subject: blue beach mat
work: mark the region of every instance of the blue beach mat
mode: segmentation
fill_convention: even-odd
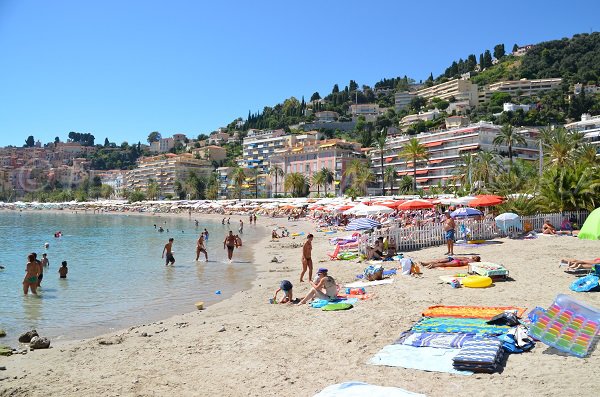
[[[412,331],[417,332],[451,333],[465,333],[483,335],[500,335],[506,333],[510,327],[502,325],[493,325],[487,324],[485,319],[471,318],[424,317],[420,320],[412,327]]]
[[[316,299],[312,302],[310,303],[311,307],[316,308],[321,308],[325,306],[330,304],[341,303],[355,304],[359,300],[356,298],[352,298],[346,299],[342,298],[338,298],[338,299],[327,300],[321,299]]]

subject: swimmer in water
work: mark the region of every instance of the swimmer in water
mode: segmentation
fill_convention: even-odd
[[[165,258],[165,251],[166,253],[166,261],[165,266],[168,266],[169,264],[174,265],[175,261],[175,259],[172,252],[172,247],[174,239],[173,238],[169,238],[168,242],[164,247],[162,255],[162,258]]]

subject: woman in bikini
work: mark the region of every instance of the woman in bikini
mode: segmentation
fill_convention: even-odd
[[[445,267],[458,267],[467,265],[470,263],[480,262],[480,257],[475,255],[470,257],[449,256],[444,258],[436,259],[426,262],[419,262],[419,264],[423,266],[428,268]]]
[[[41,271],[41,267],[35,258],[34,254],[28,254],[28,262],[26,266],[26,273],[25,277],[23,281],[23,291],[26,296],[31,289],[32,294],[37,294],[38,276]]]

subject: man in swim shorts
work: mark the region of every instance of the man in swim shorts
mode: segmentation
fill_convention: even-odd
[[[427,262],[419,262],[419,264],[428,268],[443,267],[458,267],[467,265],[470,263],[480,262],[480,257],[476,255],[475,256],[467,257],[449,256],[445,258],[435,259],[431,261]]]
[[[302,271],[300,275],[300,282],[304,282],[303,278],[308,268],[309,276],[309,280],[312,280],[313,265],[312,258],[312,245],[313,235],[309,234],[305,243],[302,250]]]
[[[234,250],[236,246],[236,236],[234,236],[231,230],[230,230],[228,235],[226,236],[223,245],[224,243],[224,249],[227,249],[228,258],[230,262],[232,261],[233,253]]]
[[[243,222],[240,218],[239,227],[239,229],[238,230],[240,234],[243,233]]]
[[[173,238],[169,238],[168,242],[164,247],[162,255],[162,258],[165,258],[165,251],[166,253],[166,261],[165,266],[168,266],[169,264],[174,265],[175,261],[175,259],[172,252],[172,245],[174,240]]]
[[[444,255],[454,255],[453,250],[454,241],[455,233],[455,222],[448,211],[445,214],[446,218],[444,222],[444,226],[443,226],[445,234],[445,239],[447,243],[447,253]]]
[[[206,261],[207,263],[208,261],[208,257],[207,252],[205,246],[205,241],[204,234],[200,234],[200,235],[197,241],[196,254],[196,261],[198,261],[200,253],[204,253]]]
[[[34,253],[28,255],[28,262],[26,265],[26,273],[25,277],[23,281],[23,291],[26,296],[31,289],[32,294],[37,295],[38,275],[41,271],[39,262],[36,259]]]

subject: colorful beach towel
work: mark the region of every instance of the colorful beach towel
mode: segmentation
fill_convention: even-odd
[[[316,299],[314,300],[310,303],[311,307],[316,308],[323,308],[324,306],[333,304],[342,303],[354,304],[359,301],[358,300],[357,298],[348,298],[350,299],[342,298],[339,298],[330,300],[320,299]]]
[[[503,354],[502,343],[497,339],[489,339],[473,340],[465,344],[458,354],[454,357],[453,362],[454,368],[461,370],[468,370],[476,372],[495,372],[500,365]]]
[[[476,338],[476,334],[452,333],[436,333],[427,332],[423,333],[413,333],[404,339],[402,343],[404,345],[408,345],[416,347],[430,347],[434,348],[457,349],[463,348],[464,344]]]
[[[383,277],[385,277],[398,274],[396,269],[389,269],[383,271]],[[359,274],[355,276],[358,279],[362,279],[364,278],[364,274]]]
[[[501,325],[493,325],[487,324],[485,319],[473,318],[456,318],[434,317],[425,317],[420,320],[412,327],[412,331],[417,332],[451,333],[465,333],[481,335],[499,335],[507,332],[510,327]]]
[[[421,314],[425,317],[443,317],[466,318],[479,318],[488,320],[499,314],[500,314],[506,311],[515,311],[518,317],[521,317],[527,309],[523,308],[509,306],[497,307],[471,306],[456,306],[436,305],[428,308]]]
[[[485,276],[491,277],[496,276],[508,276],[509,272],[506,268],[501,265],[489,262],[478,262],[470,264],[470,272]]]
[[[370,299],[375,295],[370,293],[362,294],[347,294],[344,292],[339,292],[337,296],[338,298],[343,299],[349,299],[366,300]]]
[[[427,347],[418,347],[393,344],[395,345],[387,345],[368,361],[368,364],[407,368],[408,369],[416,369],[425,371],[438,372],[466,375],[472,375],[471,371],[462,371],[458,370],[453,367],[453,359],[460,351],[460,349],[443,349]]]

